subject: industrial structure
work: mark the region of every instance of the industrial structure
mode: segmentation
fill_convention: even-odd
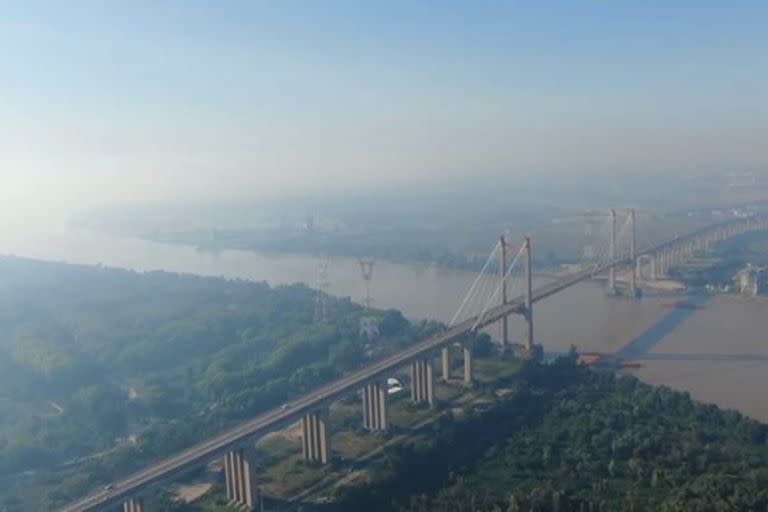
[[[634,297],[640,294],[638,277],[647,269],[650,279],[658,278],[696,252],[718,241],[743,233],[768,230],[768,219],[757,217],[734,220],[710,226],[641,250],[636,245],[636,214],[631,209],[620,224],[615,210],[606,216],[607,240],[590,251],[577,271],[536,288],[533,287],[532,240],[527,236],[511,260],[511,247],[502,236],[447,328],[443,331],[357,370],[230,430],[173,455],[63,508],[63,512],[89,512],[122,505],[125,512],[144,512],[144,497],[156,487],[165,484],[181,473],[217,458],[224,458],[227,496],[233,504],[248,510],[261,510],[261,496],[254,479],[253,448],[257,439],[268,433],[301,422],[303,457],[308,463],[327,464],[332,456],[328,424],[329,405],[335,401],[359,393],[362,397],[362,423],[370,432],[388,429],[387,406],[387,379],[404,368],[410,368],[412,401],[436,407],[433,361],[440,357],[442,380],[451,379],[450,347],[460,344],[463,352],[463,383],[473,385],[473,355],[470,341],[473,333],[498,323],[501,329],[501,342],[505,347],[509,344],[506,318],[512,314],[524,317],[526,327],[519,353],[530,358],[535,355],[534,307],[536,303],[578,283],[607,273],[609,292],[617,293],[616,268],[629,271],[628,294]],[[364,278],[367,270],[361,260]],[[369,293],[365,305],[370,306]]]

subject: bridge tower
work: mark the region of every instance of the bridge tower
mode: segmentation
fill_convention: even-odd
[[[609,257],[611,262],[615,262],[617,255],[617,217],[615,209],[611,209],[610,214],[609,248]],[[615,268],[612,264],[609,269],[608,284],[608,293],[611,295],[616,295],[617,291],[616,284],[616,273]]]
[[[525,298],[525,308],[524,315],[526,322],[526,329],[525,348],[528,355],[532,355],[534,347],[534,329],[533,306],[533,278],[532,255],[532,245],[530,236],[526,236],[524,244],[525,256],[526,285]]]
[[[501,305],[503,306],[508,303],[507,276],[506,276],[508,268],[507,243],[504,235],[502,234],[500,238],[500,260],[499,273],[500,271]],[[500,339],[502,352],[506,352],[509,343],[508,334],[508,320],[507,316],[502,316],[500,323]]]
[[[632,297],[639,297],[639,290],[637,286],[637,262],[638,264],[636,245],[636,212],[634,208],[629,212],[631,228],[630,245],[630,259],[631,263],[630,284],[630,293]]]

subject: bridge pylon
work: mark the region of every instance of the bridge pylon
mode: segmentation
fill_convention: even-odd
[[[609,255],[610,261],[615,261],[617,257],[617,215],[615,209],[611,209],[610,214],[609,246]],[[610,295],[617,295],[616,276],[616,270],[614,265],[611,265],[609,269],[607,292]]]
[[[526,322],[525,343],[526,354],[530,356],[533,352],[535,341],[533,307],[533,271],[532,248],[531,236],[526,236],[524,244],[525,256],[526,287],[525,290],[525,302],[524,317]]]
[[[500,263],[499,270],[500,276],[501,306],[505,306],[508,302],[507,276],[508,266],[507,243],[504,235],[502,234],[500,238]],[[503,316],[500,321],[500,334],[501,348],[502,352],[506,352],[509,344],[508,329],[508,320],[507,316]]]
[[[629,213],[630,217],[631,230],[630,241],[630,259],[631,263],[630,276],[630,293],[633,298],[639,297],[641,293],[637,283],[638,271],[637,238],[637,231],[636,212],[634,208],[632,208]]]

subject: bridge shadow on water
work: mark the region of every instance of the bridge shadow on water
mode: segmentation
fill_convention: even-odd
[[[709,301],[709,296],[705,295],[689,295],[681,298],[690,304],[690,307],[674,307],[656,323],[616,352],[616,357],[623,359],[639,359],[645,356],[668,335],[680,326],[683,322],[694,314]]]

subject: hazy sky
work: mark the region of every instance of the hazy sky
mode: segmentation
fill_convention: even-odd
[[[465,176],[537,176],[581,173],[765,169],[768,156],[768,1],[615,1],[399,2],[110,0],[0,3],[0,214],[25,203],[32,209],[168,198],[273,196],[310,190],[338,190],[378,184],[423,183]]]

